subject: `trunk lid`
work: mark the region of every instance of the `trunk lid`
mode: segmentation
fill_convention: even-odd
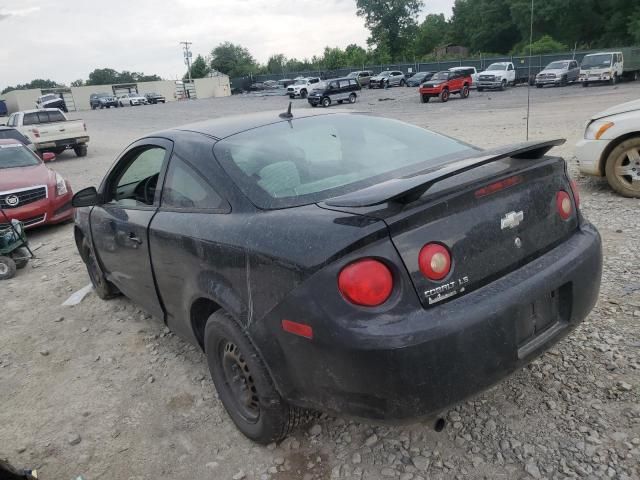
[[[483,286],[531,261],[568,238],[578,228],[578,217],[563,158],[544,157],[539,159],[503,158],[442,180],[430,187],[426,193],[410,203],[393,202],[359,207],[327,206],[332,208],[377,218],[386,222],[392,240],[404,263],[423,306],[429,307]],[[440,243],[448,249],[452,259],[450,273],[440,281],[431,281],[420,270],[418,260],[420,251],[424,245],[431,242]],[[566,221],[560,217],[555,197],[559,191],[566,191],[571,198],[573,213]],[[514,179],[513,184],[500,190],[492,191],[486,188],[506,179]]]

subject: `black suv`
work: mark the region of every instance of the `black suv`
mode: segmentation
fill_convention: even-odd
[[[110,94],[106,93],[97,93],[90,95],[90,105],[92,109],[100,108],[101,109],[113,107],[118,108],[119,105],[116,97]]]
[[[148,103],[151,104],[165,103],[166,101],[165,97],[157,93],[148,93],[144,95],[147,100]]]
[[[361,91],[361,87],[356,78],[344,78],[334,79],[327,81],[316,88],[309,94],[308,99],[309,104],[313,107],[320,105],[324,107],[328,107],[335,102],[342,104],[344,100],[350,103],[355,103],[357,98],[357,91]]]

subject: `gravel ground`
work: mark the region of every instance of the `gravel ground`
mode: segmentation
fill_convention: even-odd
[[[604,240],[605,265],[600,302],[582,326],[550,352],[496,387],[447,411],[447,427],[438,434],[429,422],[402,426],[373,425],[344,418],[323,417],[278,445],[256,446],[237,432],[216,396],[202,353],[178,338],[125,298],[104,302],[91,293],[76,307],[60,306],[67,296],[88,283],[88,276],[73,244],[71,224],[43,228],[29,235],[38,257],[14,279],[3,282],[0,292],[0,457],[8,457],[16,465],[38,467],[43,479],[152,479],[367,479],[394,478],[402,480],[465,478],[508,479],[531,478],[640,478],[640,334],[640,254],[639,200],[623,199],[613,194],[603,180],[583,178],[575,174],[582,190],[582,211],[599,228]],[[159,129],[208,118],[260,110],[284,110],[289,98],[241,96],[125,109],[81,112],[92,137],[88,158],[78,159],[66,152],[51,167],[68,177],[75,189],[98,183],[118,152],[138,136]],[[486,147],[525,140],[526,87],[500,92],[472,93],[470,99],[422,105],[414,89],[364,90],[356,108],[408,121]],[[531,89],[531,138],[565,137],[569,142],[555,151],[565,156],[575,173],[574,147],[590,115],[609,106],[638,98],[638,84],[584,88]],[[303,101],[295,100],[293,111],[310,107]]]

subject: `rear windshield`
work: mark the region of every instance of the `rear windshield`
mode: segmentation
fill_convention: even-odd
[[[38,158],[29,150],[25,147],[21,145],[2,145],[0,148],[0,169],[32,166],[37,165],[40,163]]]
[[[430,131],[394,120],[359,114],[347,115],[333,114],[276,123],[231,136],[217,143],[214,148],[215,156],[239,187],[256,206],[267,209],[292,207],[313,203],[351,192],[397,177],[417,173],[444,163],[448,156],[474,148],[455,140]]]
[[[0,139],[12,139],[17,140],[26,145],[31,144],[30,140],[18,131],[14,129],[2,129],[0,132]]]

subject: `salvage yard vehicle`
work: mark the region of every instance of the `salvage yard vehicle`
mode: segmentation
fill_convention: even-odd
[[[355,71],[348,74],[346,78],[355,78],[361,86],[366,86],[370,83],[370,79],[373,75],[372,71],[366,70],[368,71]]]
[[[471,88],[476,88],[479,79],[479,75],[476,68],[471,66],[460,66],[458,67],[453,67],[449,69],[449,71],[456,72],[461,72],[470,75],[472,79],[472,83]]]
[[[469,73],[465,73],[465,71],[443,71],[437,73],[431,77],[431,79],[421,85],[419,89],[420,98],[422,103],[428,103],[432,97],[439,97],[442,102],[447,102],[452,94],[460,94],[461,98],[465,99],[469,97],[470,88],[472,84],[472,79]]]
[[[318,77],[311,77],[307,78],[296,79],[295,83],[287,87],[287,93],[292,100],[294,97],[306,98],[309,92],[315,88],[322,80]]]
[[[445,136],[402,122],[354,112],[304,109],[302,113],[263,112],[211,120],[150,134],[127,146],[97,188],[90,187],[75,194],[75,242],[99,297],[106,299],[122,293],[204,351],[219,398],[242,434],[265,445],[283,438],[311,409],[387,421],[428,417],[492,385],[536,358],[580,324],[596,302],[601,278],[602,257],[599,233],[579,211],[578,196],[562,158],[546,155],[549,149],[563,141],[534,142],[484,151]]]
[[[55,94],[47,94],[39,97],[36,101],[36,106],[38,109],[55,108],[59,109],[66,113],[68,111],[65,100],[61,95]]]
[[[417,87],[426,81],[432,78],[435,72],[417,72],[405,81],[408,87]]]
[[[576,60],[561,60],[552,62],[548,65],[539,73],[535,76],[535,84],[537,88],[542,88],[546,85],[561,86],[565,86],[578,80],[580,72],[580,69]]]
[[[510,85],[515,85],[516,81],[516,73],[514,65],[512,62],[498,62],[490,64],[488,68],[478,74],[478,91],[481,92],[485,89],[496,89],[505,90]]]
[[[4,280],[12,278],[15,274],[17,270],[25,267],[32,256],[31,252],[28,248],[28,244],[23,224],[17,220],[12,220],[3,224],[2,221],[8,219],[0,206],[0,280]]]
[[[122,95],[118,97],[118,103],[120,107],[129,106],[139,106],[148,104],[147,99],[143,96],[135,92],[127,93]]]
[[[626,197],[635,197],[640,198],[640,99],[618,105],[595,115],[590,120],[585,131],[584,138],[577,143],[576,155],[581,173],[594,176],[605,176],[611,187],[620,194]]]
[[[38,152],[52,152],[58,155],[68,149],[72,149],[79,158],[87,155],[87,144],[90,139],[87,133],[86,124],[81,120],[70,120],[58,109],[44,109],[42,110],[31,110],[13,113],[8,119],[7,126],[16,128],[32,142]]]
[[[166,103],[166,99],[164,96],[157,93],[151,92],[153,93],[146,93],[144,96],[148,104],[155,104],[162,103],[162,104]]]
[[[384,71],[370,78],[369,86],[370,89],[375,88],[385,88],[393,86],[406,86],[406,81],[404,73],[400,71]]]
[[[55,172],[44,165],[43,161],[30,150],[16,140],[0,140],[0,207],[11,220],[19,220],[27,228],[48,224],[55,224],[73,219],[73,210],[71,206],[72,192],[70,185],[59,173]],[[43,154],[44,161],[50,161],[55,159],[55,154],[48,152]],[[7,227],[4,217],[0,217],[0,228]]]
[[[335,103],[341,104],[344,102],[355,103],[357,99],[357,93],[362,89],[356,78],[347,78],[334,79],[324,83],[324,88],[316,88],[308,95],[308,103],[313,107],[320,105],[326,108]]]
[[[614,86],[623,77],[632,80],[637,80],[640,76],[640,47],[631,47],[612,52],[603,52],[586,55],[583,59],[580,68],[580,73],[579,80],[584,87],[588,87],[591,83],[596,83],[607,82]]]
[[[110,94],[106,93],[99,93],[95,94],[90,94],[90,107],[94,110],[98,108],[102,109],[114,107],[117,108],[119,105],[118,99],[114,96]]]

